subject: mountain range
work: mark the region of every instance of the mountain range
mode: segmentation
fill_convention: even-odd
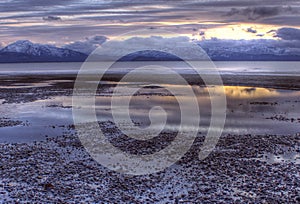
[[[27,40],[21,40],[13,43],[7,46],[0,50],[0,63],[7,63],[30,62],[81,62],[86,59],[87,55],[82,53],[63,48],[58,48],[54,46],[50,45],[38,44],[33,43]]]
[[[49,45],[33,43],[27,40],[19,40],[5,47],[0,50],[0,63],[12,63],[35,62],[81,62],[85,61],[89,53],[83,53],[69,49],[65,48],[59,48],[52,45]],[[250,52],[243,52],[235,50],[231,50],[224,48],[213,49],[204,47],[203,49],[207,52],[208,56],[214,61],[300,61],[300,55],[288,55],[280,53],[274,53],[266,52],[268,53]],[[130,54],[120,59],[120,61],[176,61],[180,59],[175,56],[171,55],[167,53],[150,50],[146,50]]]

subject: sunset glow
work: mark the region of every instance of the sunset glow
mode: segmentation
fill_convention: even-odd
[[[19,39],[29,39],[35,42],[43,43],[48,42],[54,42],[58,45],[73,42],[96,35],[110,38],[133,30],[146,29],[163,29],[198,40],[217,38],[220,39],[246,40],[259,39],[277,39],[275,31],[281,28],[290,27],[299,29],[299,3],[295,1],[293,5],[287,6],[284,2],[276,1],[271,6],[261,1],[257,1],[255,7],[251,7],[239,1],[187,1],[186,3],[169,1],[165,2],[151,2],[130,1],[130,3],[119,1],[88,1],[86,0],[76,1],[71,5],[66,5],[62,2],[56,0],[51,3],[35,2],[31,10],[25,9],[25,2],[4,1],[0,3],[2,12],[0,14],[0,32],[2,37],[1,44],[7,44]],[[41,11],[44,5],[48,8],[42,13]]]

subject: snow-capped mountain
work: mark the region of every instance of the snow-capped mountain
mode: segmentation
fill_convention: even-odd
[[[289,48],[288,50],[274,46],[270,46],[267,44],[261,44],[250,41],[229,41],[207,40],[209,41],[198,42],[199,46],[202,47],[213,61],[292,61],[300,61],[300,56],[299,51],[295,52]],[[27,40],[19,40],[1,49],[0,50],[0,63],[32,62],[84,62],[88,55],[87,53],[83,53],[66,48],[60,48],[50,45],[33,43]],[[124,56],[118,61],[175,61],[182,60],[177,57],[166,52],[159,52],[152,50],[144,50]],[[113,58],[104,52],[99,58],[99,60],[109,60]],[[194,55],[188,49],[187,51],[183,50],[188,58]]]
[[[198,45],[204,49],[210,58],[214,61],[300,61],[300,52],[296,50],[292,52],[292,49],[288,48],[284,48],[277,45],[272,45],[275,41],[267,41],[247,40],[249,41],[243,40],[238,41],[236,40],[207,40],[198,42]]]
[[[153,50],[146,50],[142,51],[139,51],[125,56],[118,60],[121,61],[181,61],[183,60],[178,57],[173,55],[166,52],[162,52]]]
[[[300,61],[300,55],[288,54],[277,52],[279,53],[267,53],[269,52],[263,53],[260,49],[257,53],[253,53],[252,54],[253,50],[247,51],[237,51],[224,48],[225,49],[204,49],[209,57],[213,61]],[[134,53],[130,54],[119,59],[119,61],[179,61],[183,60],[176,56],[163,52],[149,50],[145,51],[141,51]],[[185,60],[203,60],[200,58],[188,58],[188,56]],[[204,60],[208,58],[203,57]]]
[[[61,62],[80,61],[84,61],[87,57],[85,54],[67,49],[62,48],[58,48],[54,46],[50,45],[38,44],[33,43],[27,40],[21,40],[13,43],[3,48],[0,52],[0,62]]]

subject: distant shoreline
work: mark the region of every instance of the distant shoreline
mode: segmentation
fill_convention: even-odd
[[[256,62],[273,62],[271,61],[278,62],[300,62],[300,58],[294,58],[288,59],[277,58],[273,59],[228,59],[211,59],[212,62],[247,62],[251,61]],[[67,61],[69,60],[63,61],[64,60],[58,61],[54,60],[46,61],[32,60],[34,61],[1,61],[1,58],[0,60],[0,64],[21,64],[40,63],[84,63],[86,59],[82,60],[81,60]],[[144,62],[142,61],[148,62],[152,62],[153,60],[141,59],[143,60],[122,60],[119,62]],[[173,60],[156,60],[153,62],[181,62],[183,61]],[[99,62],[109,62],[112,60],[99,60]],[[192,59],[189,61],[193,61]],[[208,60],[203,60],[206,61]]]
[[[277,89],[296,90],[300,90],[300,77],[298,76],[259,75],[234,75],[226,74],[221,76],[224,86],[247,86],[251,87],[272,88]],[[20,83],[24,82],[24,83],[28,82],[32,83],[39,82],[47,80],[71,80],[75,82],[77,74],[65,74],[61,73],[55,74],[34,74],[31,73],[27,74],[18,74],[10,75],[0,74],[0,78],[1,80],[0,85],[5,86],[13,77],[13,81]],[[182,75],[190,85],[198,85],[202,86],[205,85],[199,76],[200,75],[184,74]],[[109,81],[116,82],[120,80],[126,74],[105,74],[102,79],[102,81]],[[86,75],[85,78],[88,81],[98,81],[96,75]],[[146,78],[137,78],[135,82],[146,82],[142,80]],[[172,84],[172,81],[168,82],[168,83]],[[214,85],[213,83],[209,85]]]

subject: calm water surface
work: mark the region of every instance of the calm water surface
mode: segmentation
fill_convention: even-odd
[[[233,61],[229,62],[223,61],[214,62],[216,69],[222,74],[235,74],[242,75],[240,74],[267,75],[294,76],[300,76],[300,63],[297,61],[292,62],[282,61]],[[81,67],[83,63],[16,63],[12,63],[6,64],[0,63],[0,75],[4,75],[25,74],[58,74],[77,74]],[[130,68],[135,67],[139,67],[144,66],[148,62],[122,62],[115,64],[109,72],[116,73],[127,72]],[[167,66],[177,70],[180,74],[193,74],[190,68],[185,63],[181,62],[156,62],[157,65]],[[202,69],[203,72],[211,70]],[[155,62],[149,62],[151,64],[155,64]],[[101,67],[101,61],[98,66]],[[164,71],[162,69],[162,74]]]
[[[283,134],[281,135],[294,134],[300,132],[300,91],[292,91],[250,87],[226,86],[225,91],[227,99],[227,115],[225,127],[223,134]],[[30,142],[38,140],[43,140],[47,136],[52,137],[59,136],[67,132],[67,126],[73,124],[72,111],[72,96],[61,96],[43,100],[38,100],[33,102],[16,104],[1,104],[0,111],[2,118],[8,118],[11,120],[21,120],[25,125],[19,125],[11,127],[0,127],[0,142]],[[176,130],[180,122],[180,110],[176,98],[163,88],[143,88],[145,84],[134,83],[130,84],[124,84],[128,89],[137,87],[141,88],[139,94],[132,97],[122,93],[115,94],[121,100],[127,97],[131,97],[130,110],[130,115],[133,122],[137,124],[142,128],[150,125],[149,114],[149,110],[154,106],[161,106],[167,112],[168,120],[165,129]],[[201,121],[199,125],[199,131],[205,134],[209,125],[211,116],[210,103],[210,99],[206,88],[193,85],[193,89],[196,94],[199,105]],[[107,91],[96,96],[96,107],[97,117],[99,121],[113,120],[111,113],[111,92]],[[112,107],[117,110],[121,110],[127,107]],[[284,116],[285,120],[277,119]],[[187,126],[186,129],[193,128]],[[91,108],[89,107],[80,107],[83,108]],[[290,121],[293,117],[294,121]],[[178,85],[177,88],[182,88]],[[189,98],[184,99],[189,101]],[[43,86],[46,84],[39,84]]]

